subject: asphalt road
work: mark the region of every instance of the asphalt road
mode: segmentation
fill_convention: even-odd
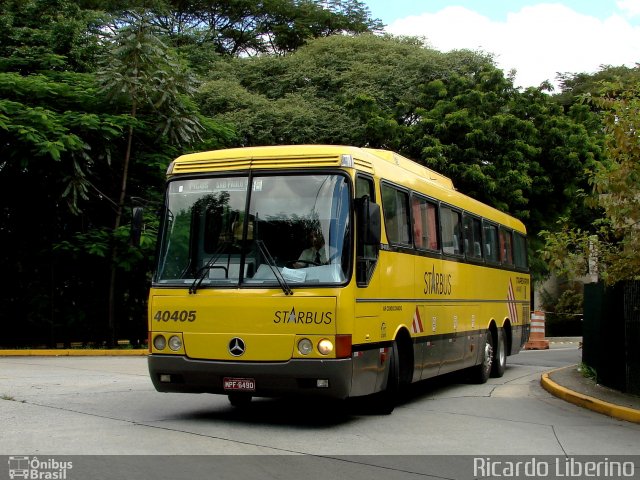
[[[454,375],[414,386],[390,416],[367,414],[365,402],[351,402],[339,410],[325,403],[305,400],[255,399],[248,408],[235,409],[224,396],[157,393],[148,378],[145,357],[0,357],[0,455],[51,458],[75,457],[77,474],[92,467],[92,478],[124,478],[113,475],[117,468],[100,469],[105,455],[140,455],[145,457],[117,457],[117,467],[125,469],[128,478],[138,478],[132,473],[146,471],[150,478],[178,478],[188,470],[187,478],[368,478],[478,478],[484,476],[471,468],[477,456],[487,461],[505,455],[545,458],[585,455],[607,456],[640,454],[640,425],[612,419],[567,403],[550,395],[539,386],[542,372],[581,361],[577,344],[541,351],[526,351],[509,358],[505,376],[482,385],[467,384],[462,376]],[[0,463],[0,479],[8,473]],[[175,457],[200,454],[208,457]]]

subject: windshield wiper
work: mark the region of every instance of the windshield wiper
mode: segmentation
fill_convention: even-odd
[[[189,294],[195,294],[197,290],[200,286],[211,269],[214,268],[216,261],[221,257],[224,252],[224,248],[231,242],[222,242],[214,252],[212,256],[206,263],[206,264],[197,271],[193,282],[189,288]]]
[[[256,243],[270,268],[284,293],[287,295],[292,295],[293,292],[282,275],[275,262],[269,252],[263,240],[256,240]]]

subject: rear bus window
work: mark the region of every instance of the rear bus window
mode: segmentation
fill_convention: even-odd
[[[528,267],[527,248],[526,239],[523,235],[516,233],[514,236],[514,250],[515,264],[517,268],[523,269],[527,269]]]

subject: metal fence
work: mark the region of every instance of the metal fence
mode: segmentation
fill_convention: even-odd
[[[584,288],[583,352],[582,359],[584,363],[596,371],[598,382],[606,386],[635,395],[640,395],[640,281],[626,281],[607,288],[603,283],[586,284]]]

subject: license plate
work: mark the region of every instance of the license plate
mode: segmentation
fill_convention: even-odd
[[[225,377],[223,380],[223,385],[225,390],[244,391],[255,391],[255,379],[249,378],[239,378]]]

